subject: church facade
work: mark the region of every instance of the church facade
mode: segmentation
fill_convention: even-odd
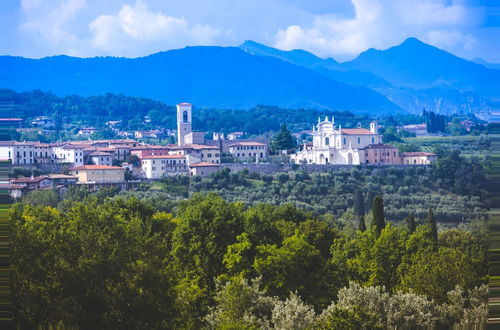
[[[303,149],[297,153],[291,156],[292,162],[299,164],[330,164],[357,165],[371,163],[368,154],[367,149],[371,150],[375,149],[368,147],[375,145],[380,146],[379,150],[387,147],[391,155],[395,152],[391,146],[386,146],[382,144],[382,136],[378,133],[377,122],[370,122],[370,129],[363,128],[358,124],[358,128],[348,129],[342,129],[341,126],[336,127],[333,116],[331,122],[327,117],[322,121],[318,118],[318,124],[313,127],[313,141],[312,145],[304,145]],[[394,162],[399,162],[399,155],[396,156]]]

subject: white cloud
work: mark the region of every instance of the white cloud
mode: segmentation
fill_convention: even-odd
[[[419,0],[421,1],[409,0],[352,0],[355,14],[353,18],[342,18],[325,15],[317,15],[310,26],[291,25],[284,29],[280,29],[275,36],[275,46],[282,49],[303,48],[324,56],[332,56],[342,59],[351,58],[370,47],[379,48],[386,48],[394,45],[409,37],[415,37],[451,51],[464,52],[472,49],[476,42],[473,34],[463,30],[469,30],[480,24],[482,15],[480,10],[458,4],[447,4],[443,1]]]
[[[196,24],[192,25],[184,18],[168,16],[160,12],[149,11],[147,4],[142,1],[138,0],[134,6],[123,5],[116,15],[100,15],[89,24],[90,29],[93,34],[92,45],[97,48],[103,50],[110,54],[133,56],[139,56],[147,52],[151,52],[193,44],[214,44],[216,37],[221,34],[221,30],[208,25]]]
[[[76,35],[67,31],[65,28],[65,24],[73,19],[82,9],[86,7],[86,0],[66,0],[58,1],[48,12],[43,15],[39,15],[40,6],[42,5],[41,1],[35,0],[23,0],[22,4],[22,8],[25,14],[28,18],[25,22],[21,23],[19,29],[22,31],[30,33],[35,33],[41,35],[45,42],[49,42],[56,45],[69,43],[77,40]]]

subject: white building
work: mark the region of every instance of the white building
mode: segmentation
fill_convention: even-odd
[[[55,163],[66,163],[71,164],[76,167],[76,166],[80,166],[84,164],[84,157],[83,150],[86,146],[75,145],[67,144],[62,144],[64,145],[53,146],[52,150],[53,154],[53,159]]]
[[[34,143],[32,142],[5,141],[0,141],[0,159],[5,160],[10,160],[12,165],[30,165],[34,163]]]
[[[113,164],[113,155],[109,153],[100,151],[96,151],[91,153],[88,155],[89,160],[95,165],[99,165],[112,166]]]
[[[352,129],[344,129],[335,126],[334,119],[329,121],[327,116],[322,122],[319,118],[318,123],[313,129],[313,143],[312,147],[304,146],[303,150],[290,157],[294,163],[321,164],[348,164],[357,165],[365,163],[364,154],[364,148],[371,144],[378,144],[382,143],[382,137],[378,132],[376,121],[370,123],[370,130],[360,127]]]
[[[147,156],[141,159],[141,167],[144,174],[146,178],[151,179],[156,179],[168,176],[172,176],[180,174],[188,174],[189,170],[187,164],[186,156],[182,155],[154,155],[150,156]]]

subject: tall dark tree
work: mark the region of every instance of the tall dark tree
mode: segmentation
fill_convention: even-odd
[[[286,125],[287,124],[281,124],[280,130],[278,132],[274,137],[271,142],[270,145],[271,147],[275,152],[281,150],[287,150],[291,149],[295,147],[295,142],[292,135],[291,134]]]
[[[385,226],[385,219],[384,210],[383,199],[381,195],[377,195],[373,200],[372,213],[373,218],[372,222],[372,226],[376,226],[377,233],[381,234],[380,233]]]
[[[414,232],[416,228],[415,217],[416,216],[412,213],[405,219],[407,227],[407,228],[410,234]]]
[[[434,216],[432,208],[430,208],[428,214],[426,221],[429,226],[431,230],[432,239],[435,246],[436,247],[437,247],[438,239],[438,233],[436,221]]]
[[[377,192],[376,192],[372,190],[368,190],[367,194],[366,195],[366,200],[365,204],[367,207],[367,208],[371,206],[373,203],[374,198],[377,196]]]
[[[365,205],[363,193],[361,189],[359,190],[357,190],[354,199],[354,203],[353,208],[355,216],[357,216],[359,218],[365,215]]]
[[[362,216],[359,218],[358,229],[359,230],[363,232],[367,229],[366,228],[365,220],[364,216]]]

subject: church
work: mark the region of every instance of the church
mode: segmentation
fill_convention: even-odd
[[[312,146],[305,144],[302,150],[291,156],[292,163],[301,164],[330,164],[349,165],[372,164],[401,164],[399,153],[395,147],[382,144],[382,135],[378,133],[377,122],[370,122],[370,129],[362,128],[359,123],[357,128],[345,129],[335,126],[334,118],[330,121],[327,116],[322,122],[319,117],[317,126],[313,126],[313,139]]]

